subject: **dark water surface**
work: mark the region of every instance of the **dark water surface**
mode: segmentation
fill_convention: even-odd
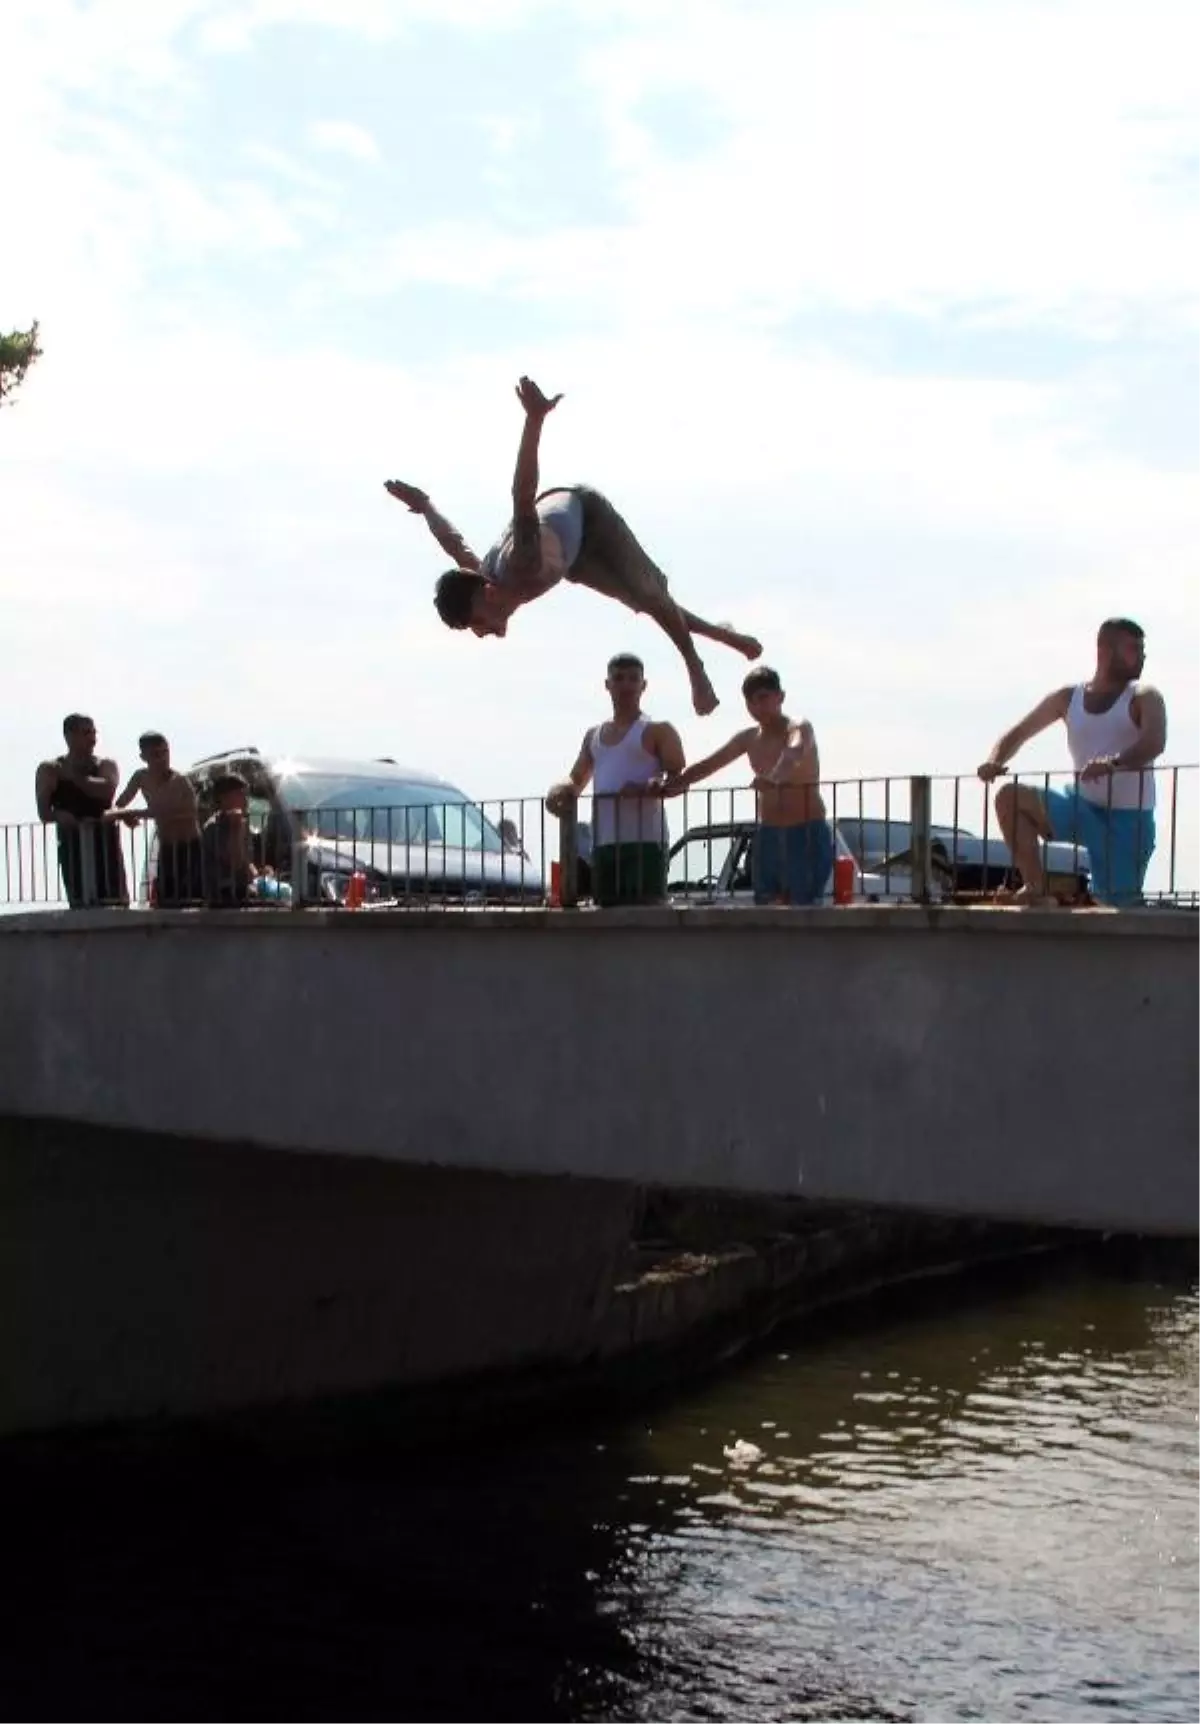
[[[947,1280],[824,1326],[779,1332],[757,1357],[653,1410],[502,1445],[286,1462],[220,1452],[3,1470],[5,1567],[11,1601],[0,1617],[0,1677],[6,1718],[121,1719],[1188,1719],[1197,1718],[1197,1296],[1181,1273],[1154,1280],[1090,1261],[979,1281]]]

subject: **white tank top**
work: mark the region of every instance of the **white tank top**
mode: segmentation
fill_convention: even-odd
[[[601,740],[603,726],[597,726],[589,736],[589,751],[593,764],[594,817],[593,845],[636,843],[663,845],[667,844],[667,825],[662,802],[657,799],[638,800],[617,798],[617,793],[629,783],[647,784],[661,774],[661,762],[642,747],[642,737],[651,719],[642,714],[616,744],[606,745]]]
[[[1102,713],[1090,713],[1085,709],[1083,684],[1073,690],[1066,718],[1068,746],[1075,769],[1079,771],[1092,759],[1118,754],[1139,740],[1141,733],[1130,713],[1130,704],[1138,690],[1132,683],[1121,694],[1110,708]],[[1140,772],[1136,770],[1125,771],[1078,785],[1081,796],[1090,802],[1119,809],[1153,808],[1155,801],[1154,773],[1149,767]]]

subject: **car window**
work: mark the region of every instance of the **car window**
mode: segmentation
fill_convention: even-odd
[[[733,865],[726,889],[732,893],[745,892],[753,889],[752,855],[753,849],[753,838],[744,835],[738,842],[733,855]]]
[[[861,819],[839,817],[837,825],[850,850],[860,863],[868,863],[907,850],[911,841],[911,823],[906,820]]]
[[[397,780],[351,780],[299,774],[280,781],[279,794],[289,807],[303,813],[306,829],[323,838],[336,842],[387,843],[501,853],[504,847],[499,832],[461,792],[445,786],[416,784]]]
[[[708,889],[719,881],[733,843],[732,836],[727,835],[686,839],[670,858],[668,874],[668,888],[675,891]]]

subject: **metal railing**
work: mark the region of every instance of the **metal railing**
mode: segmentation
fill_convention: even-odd
[[[476,804],[459,800],[394,806],[296,808],[260,805],[241,819],[215,815],[183,841],[161,843],[153,821],[140,812],[62,827],[27,822],[2,827],[0,906],[7,909],[116,907],[188,909],[233,907],[258,910],[322,907],[472,908],[487,903],[509,907],[546,904],[549,895],[551,854],[557,855],[558,831],[539,797]]]
[[[1198,906],[1200,890],[1200,772],[1194,764],[1149,768],[1139,777],[1153,783],[1154,829],[1122,809],[1109,819],[1110,779],[1083,788],[1074,772],[1006,773],[990,786],[973,775],[882,777],[822,782],[820,791],[841,866],[854,869],[853,896],[867,901],[977,903],[1022,884],[996,812],[997,794],[1032,793],[1041,808],[1052,807],[1058,835],[1038,848],[1045,870],[1046,895],[1064,904],[1104,901],[1113,882],[1118,902]],[[772,833],[756,827],[757,799],[753,789],[694,790],[667,804],[674,831],[691,835],[682,848],[676,838],[667,886],[673,898],[725,901],[754,893],[754,845]],[[836,861],[820,897],[824,903],[838,898]],[[1084,805],[1091,795],[1102,799],[1097,818]]]
[[[839,903],[979,902],[1018,883],[996,811],[996,792],[1025,789],[1053,805],[1060,834],[1044,850],[1047,892],[1062,903],[1086,903],[1107,895],[1096,888],[1119,881],[1118,902],[1198,906],[1199,774],[1193,765],[1154,768],[1156,832],[1135,817],[1094,818],[1086,807],[1071,823],[1079,785],[1070,773],[1011,774],[990,787],[974,776],[860,778],[821,783],[823,818],[788,828],[760,825],[753,788],[693,789],[675,798],[583,796],[554,818],[541,797],[380,807],[292,809],[274,805],[180,843],[160,844],[152,820],[129,816],[62,829],[31,822],[3,826],[0,908],[7,910],[103,906],[143,908],[239,907],[260,912],[311,907],[429,911],[659,903],[736,905],[753,901]]]

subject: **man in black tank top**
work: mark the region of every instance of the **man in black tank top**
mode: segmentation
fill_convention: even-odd
[[[35,792],[39,819],[57,827],[59,864],[68,903],[72,909],[102,905],[127,907],[129,902],[119,829],[102,818],[114,800],[120,775],[115,760],[96,758],[96,727],[91,717],[73,712],[63,722],[67,753],[38,765]]]

